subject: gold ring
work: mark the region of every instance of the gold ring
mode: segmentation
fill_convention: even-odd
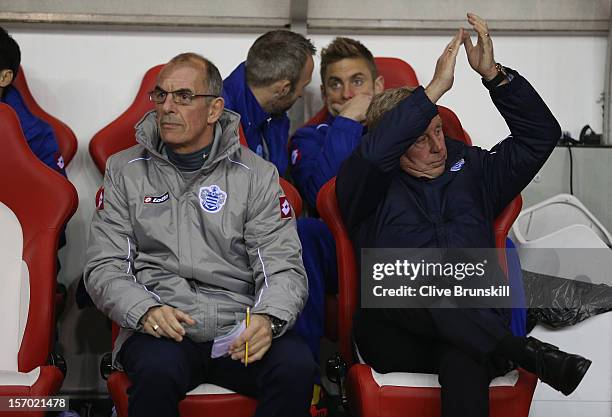
[[[157,332],[157,330],[158,330],[160,326],[158,324],[154,324],[152,327],[155,332]]]

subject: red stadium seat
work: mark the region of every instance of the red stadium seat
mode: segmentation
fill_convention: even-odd
[[[30,92],[26,79],[23,67],[20,67],[18,74],[13,83],[13,85],[20,93],[27,107],[34,115],[48,123],[52,128],[55,134],[58,144],[60,152],[64,161],[66,167],[74,157],[77,151],[78,145],[77,138],[71,129],[64,123],[48,113],[40,107]]]
[[[132,103],[123,113],[94,135],[89,145],[89,151],[96,166],[101,173],[104,173],[106,161],[113,154],[130,147],[136,144],[135,131],[134,127],[143,116],[149,111],[154,109],[154,104],[150,101],[147,93],[155,88],[157,77],[163,65],[158,65],[148,70],[144,76],[137,94]]]
[[[106,161],[112,154],[128,148],[136,144],[134,127],[144,114],[154,108],[148,97],[147,93],[155,87],[158,73],[163,66],[159,65],[148,70],[144,77],[137,95],[129,108],[95,135],[90,143],[89,149],[91,156],[100,172],[104,173]],[[211,384],[202,384],[194,390],[179,404],[181,417],[208,415],[219,415],[235,417],[251,417],[254,413],[257,402],[252,398],[240,395]],[[108,378],[108,387],[120,417],[127,417],[127,398],[126,390],[131,384],[126,374],[115,370]],[[294,211],[295,218],[300,215],[302,207],[302,201],[296,189],[281,177],[279,181]],[[242,128],[239,130],[241,144],[246,145]],[[117,326],[113,323],[113,342],[117,334]]]
[[[59,174],[40,162],[31,151],[24,137],[16,113],[8,106],[0,103],[0,123],[3,127],[2,142],[7,156],[0,167],[0,201],[2,205],[2,233],[0,245],[3,259],[11,253],[11,262],[17,261],[19,268],[17,276],[7,262],[3,262],[3,271],[0,275],[3,289],[2,318],[1,324],[3,337],[0,343],[0,353],[2,365],[0,375],[0,396],[43,396],[55,394],[62,383],[63,375],[57,367],[47,365],[54,337],[54,313],[58,240],[61,232],[77,208],[78,198],[75,188]],[[20,416],[44,416],[45,412],[23,412]],[[19,308],[11,312],[10,304]]]
[[[396,373],[378,374],[369,366],[359,363],[353,356],[351,332],[353,316],[357,307],[359,286],[359,274],[353,246],[343,222],[336,198],[336,182],[335,177],[323,186],[317,197],[317,210],[332,231],[336,244],[338,267],[338,329],[340,353],[350,366],[347,381],[347,388],[351,413],[356,416],[381,417],[440,417],[440,390],[436,383],[414,386],[414,376],[422,378],[425,374]],[[514,380],[507,375],[504,386],[492,386],[490,390],[490,416],[495,417],[527,417],[537,379],[534,375],[520,369],[517,374],[513,374]],[[520,212],[522,201],[519,194],[496,219],[494,227],[496,246],[505,249],[505,240],[509,229]],[[502,269],[507,272],[505,253],[503,250],[499,252]],[[462,132],[461,125],[450,127],[458,132]],[[469,138],[463,138],[464,142],[469,143]]]

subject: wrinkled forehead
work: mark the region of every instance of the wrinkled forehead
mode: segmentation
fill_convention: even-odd
[[[206,87],[205,72],[204,66],[190,61],[184,61],[186,62],[174,63],[169,63],[164,66],[160,72],[157,79],[157,86],[158,86],[167,91],[174,91],[182,89],[188,89],[192,91],[200,91],[201,89]]]
[[[441,115],[436,115],[431,121],[427,129],[435,129],[439,127],[442,127],[442,120],[440,116]]]
[[[353,58],[344,58],[329,64],[325,71],[325,82],[333,78],[342,80],[349,79],[359,74],[361,74],[369,79],[373,79],[373,75],[366,59],[359,57],[355,57]]]

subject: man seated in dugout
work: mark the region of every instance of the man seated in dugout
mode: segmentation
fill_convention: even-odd
[[[214,63],[196,54],[186,53],[175,57],[160,70],[155,89],[148,94],[156,106],[136,126],[137,145],[109,157],[104,178],[105,199],[93,216],[84,279],[87,290],[97,307],[121,327],[113,355],[115,366],[122,367],[130,378],[128,410],[131,417],[179,416],[178,404],[191,389],[206,381],[258,399],[255,416],[308,416],[316,366],[306,344],[291,329],[307,298],[308,290],[294,218],[281,210],[284,197],[275,167],[238,142],[239,115],[224,108],[221,77]]]
[[[467,31],[460,29],[438,60],[433,78],[426,88],[388,90],[374,98],[367,114],[368,131],[356,149],[343,165],[337,178],[337,197],[342,214],[359,256],[361,248],[494,248],[493,220],[531,180],[547,160],[561,134],[559,125],[544,102],[526,79],[514,70],[496,64],[486,21],[468,12],[468,22],[478,34],[477,44],[473,44]],[[359,310],[356,316],[354,332],[356,343],[363,360],[381,373],[396,371],[438,373],[441,386],[442,416],[486,417],[489,413],[489,385],[491,380],[517,366],[534,373],[544,382],[566,395],[574,391],[589,368],[591,361],[532,338],[513,336],[509,329],[509,311],[505,309],[384,308]],[[445,138],[435,103],[452,87],[456,58],[462,42],[470,65],[480,76],[494,103],[508,124],[511,135],[489,151]]]

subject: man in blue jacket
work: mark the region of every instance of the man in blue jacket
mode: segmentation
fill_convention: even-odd
[[[310,82],[314,65],[312,57],[316,51],[312,43],[301,35],[287,30],[274,30],[261,35],[249,49],[246,61],[238,66],[223,82],[223,97],[227,108],[240,114],[242,127],[249,148],[258,155],[274,164],[281,176],[286,174],[289,162],[288,153],[288,139],[290,123],[286,113],[302,94],[304,89]],[[324,327],[324,302],[326,282],[336,282],[335,246],[332,235],[323,222],[312,218],[300,218],[297,222],[298,233],[303,250],[303,259],[308,279],[309,295],[307,302],[295,325],[296,332],[305,339],[317,363],[319,358],[319,346]],[[325,407],[319,401],[320,385],[316,384],[313,396],[313,415],[326,415]]]
[[[492,43],[485,20],[468,13],[468,21],[478,34],[478,43],[473,45],[468,34],[461,29],[438,60],[433,80],[426,88],[388,90],[374,99],[367,115],[368,132],[351,156],[345,161],[337,178],[337,197],[342,214],[358,254],[361,248],[494,248],[493,221],[506,206],[531,180],[549,157],[560,135],[560,126],[536,91],[519,73],[494,63]],[[441,387],[442,416],[485,417],[489,415],[489,383],[493,377],[503,374],[515,364],[535,374],[544,382],[568,396],[578,386],[592,362],[580,356],[569,354],[536,339],[513,336],[510,331],[508,310],[499,308],[430,308],[399,308],[363,309],[356,314],[354,332],[357,345],[364,360],[380,372],[400,371],[438,373]],[[435,102],[452,87],[456,57],[462,42],[465,47],[470,65],[481,77],[494,103],[508,124],[512,135],[488,151],[445,138]]]
[[[26,106],[19,92],[11,84],[16,77],[19,69],[21,56],[20,49],[17,43],[4,29],[0,27],[0,102],[10,105],[18,116],[24,135],[33,153],[44,163],[51,168],[65,176],[64,163],[52,128],[45,122],[33,115]]]
[[[266,33],[258,38],[249,50],[246,61],[242,63],[224,80],[223,95],[227,108],[240,114],[242,126],[249,148],[263,158],[273,163],[282,177],[288,168],[288,151],[287,146],[290,122],[286,113],[302,94],[305,88],[310,82],[314,64],[312,56],[317,51],[310,41],[299,34],[285,30],[274,30]]]
[[[365,46],[358,41],[350,38],[338,37],[321,51],[321,93],[329,113],[327,120],[322,124],[305,126],[297,130],[291,139],[291,175],[301,194],[312,208],[316,206],[316,197],[321,187],[338,173],[339,167],[359,143],[364,131],[365,114],[373,96],[384,90],[384,78],[378,74],[373,55]]]

